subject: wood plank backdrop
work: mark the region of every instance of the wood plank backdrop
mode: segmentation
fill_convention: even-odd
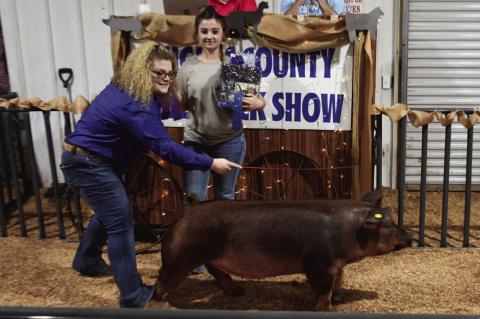
[[[375,43],[368,32],[359,32],[354,49],[352,125],[352,131],[285,130],[271,129],[246,129],[247,152],[237,185],[236,198],[242,200],[324,198],[359,198],[362,193],[373,190],[371,118],[370,108],[374,101],[375,79]],[[181,169],[151,155],[146,159],[142,159],[130,168],[126,178],[133,205],[138,217],[145,219],[145,224],[169,224],[182,215],[183,179]],[[169,128],[169,133],[175,141],[181,142],[184,128]],[[212,198],[211,189],[208,198]]]
[[[236,199],[244,200],[326,198],[337,198],[350,197],[352,172],[351,163],[351,131],[284,130],[262,129],[245,129],[247,146],[244,167],[239,177],[237,185]],[[144,156],[131,166],[127,174],[127,185],[137,217],[142,218],[149,224],[169,224],[182,214],[182,202],[184,186],[182,169],[163,160],[151,153],[148,157]],[[180,143],[183,135],[183,128],[169,128],[169,133],[174,140]],[[210,187],[209,198],[213,198],[213,193]]]

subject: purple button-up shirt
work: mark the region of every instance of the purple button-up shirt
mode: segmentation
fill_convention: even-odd
[[[75,131],[68,136],[65,141],[107,158],[119,164],[126,164],[137,158],[141,152],[145,152],[149,148],[163,158],[186,169],[196,169],[207,170],[212,166],[213,159],[205,154],[197,153],[182,146],[171,139],[161,120],[162,116],[161,107],[154,101],[147,106],[143,105],[124,92],[120,90],[113,84],[109,84],[94,100],[78,122]]]

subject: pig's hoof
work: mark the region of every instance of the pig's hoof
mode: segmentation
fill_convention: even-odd
[[[321,298],[317,301],[316,306],[316,310],[319,311],[332,311],[332,307],[331,305],[330,298],[327,299]]]
[[[226,296],[244,296],[246,292],[245,288],[241,286],[237,285],[230,287],[229,288],[224,290]]]

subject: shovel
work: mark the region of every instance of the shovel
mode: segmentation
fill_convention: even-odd
[[[82,217],[80,200],[80,196],[78,191],[74,191],[74,205],[75,213],[77,217],[77,223],[70,209],[70,191],[67,191],[67,199],[68,209],[70,217],[78,232],[80,239],[83,233],[83,221]],[[67,91],[70,104],[72,101],[71,85],[73,82],[73,70],[70,68],[59,68],[58,73],[59,77],[62,82],[63,86]],[[73,123],[74,130],[76,125],[75,118],[72,113],[72,119],[69,112],[63,112],[65,121],[64,128],[64,133],[66,138],[72,131],[71,123]]]
[[[71,85],[73,82],[73,70],[70,68],[59,68],[58,73],[59,77],[62,82],[63,86],[67,91],[69,97],[69,101],[71,104],[72,100]],[[71,122],[73,123],[75,129],[75,120],[74,116],[72,122],[71,120],[69,112],[64,112],[65,122],[64,128],[65,132],[65,136],[68,136],[72,131],[71,126]]]

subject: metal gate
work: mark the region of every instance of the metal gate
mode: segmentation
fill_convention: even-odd
[[[402,101],[412,109],[430,110],[435,109],[442,111],[458,109],[473,110],[480,105],[480,1],[412,0],[405,0],[403,11],[403,42],[402,87]],[[428,126],[428,154],[427,183],[430,187],[442,184],[444,172],[445,130],[437,121]],[[451,125],[451,147],[450,188],[463,190],[465,184],[467,132],[458,122]],[[408,123],[406,146],[406,185],[419,187],[420,175],[422,132]],[[480,186],[480,140],[473,143],[473,160],[472,181],[474,188]],[[474,127],[474,133],[480,132],[480,127]]]

